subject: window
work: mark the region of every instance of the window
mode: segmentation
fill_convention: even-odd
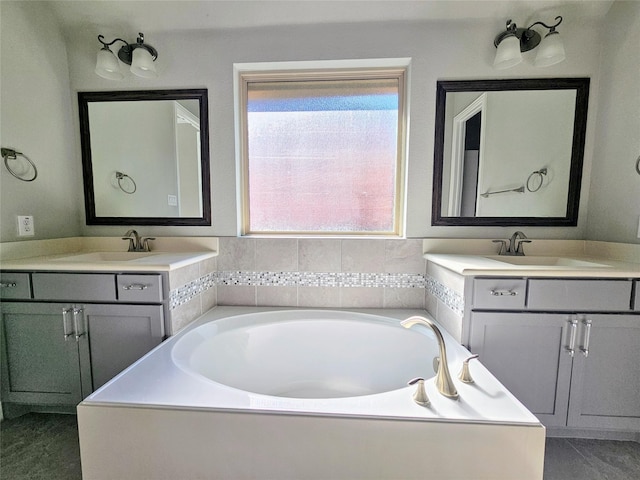
[[[405,68],[288,70],[283,72],[247,71],[240,73],[241,115],[241,130],[242,222],[243,234],[400,235],[402,227],[404,133],[404,85],[406,72]]]

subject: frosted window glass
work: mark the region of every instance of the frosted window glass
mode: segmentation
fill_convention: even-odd
[[[249,83],[247,91],[247,121],[249,232],[394,233],[396,217],[396,180],[398,164],[399,79],[262,82]]]

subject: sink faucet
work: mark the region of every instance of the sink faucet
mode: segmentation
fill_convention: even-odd
[[[455,399],[459,398],[459,396],[449,372],[447,361],[444,339],[440,330],[432,321],[420,316],[412,316],[401,322],[401,325],[407,329],[417,324],[424,325],[432,329],[435,334],[438,343],[440,359],[438,366],[435,383],[438,390],[441,394],[449,398]]]
[[[131,229],[126,232],[124,237],[121,239],[129,241],[128,252],[150,252],[149,240],[155,240],[154,237],[141,238],[136,230]]]
[[[495,240],[491,240],[495,243],[500,243],[499,255],[518,256],[523,256],[525,255],[522,243],[531,243],[531,240],[527,239],[526,235],[520,231],[516,231],[510,238],[507,245],[507,241],[501,239]]]

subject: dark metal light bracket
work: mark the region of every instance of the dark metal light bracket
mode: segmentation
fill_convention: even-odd
[[[150,45],[144,43],[144,37],[143,33],[139,33],[136,44],[131,44],[122,39],[117,38],[108,43],[104,41],[104,35],[98,35],[98,40],[103,44],[106,49],[118,41],[125,43],[118,51],[118,58],[124,63],[128,65],[132,64],[133,51],[137,48],[144,48],[150,53],[154,61],[158,58],[158,53],[156,49]]]
[[[506,22],[506,30],[495,37],[494,44],[497,47],[503,39],[511,35],[515,35],[520,41],[520,48],[521,52],[526,52],[531,50],[539,45],[542,39],[541,35],[531,28],[536,25],[541,25],[550,30],[550,33],[555,33],[555,29],[562,21],[562,16],[558,16],[554,19],[558,22],[555,25],[549,26],[541,22],[536,22],[527,28],[518,28],[516,24],[511,19]]]

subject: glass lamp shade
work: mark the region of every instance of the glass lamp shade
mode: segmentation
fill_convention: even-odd
[[[520,40],[514,35],[507,36],[499,43],[493,65],[497,69],[505,69],[516,65],[522,62],[522,56],[520,48]]]
[[[112,80],[121,80],[124,76],[120,69],[119,63],[117,58],[113,52],[107,47],[105,47],[98,51],[95,72],[96,74],[104,78]]]
[[[138,47],[133,50],[132,55],[132,61],[130,71],[135,75],[146,78],[156,78],[158,75],[155,68],[153,57],[147,49],[143,47]]]
[[[565,58],[565,52],[562,40],[557,31],[552,31],[546,35],[538,48],[538,52],[534,61],[534,65],[537,67],[543,67],[553,65],[563,61]]]

